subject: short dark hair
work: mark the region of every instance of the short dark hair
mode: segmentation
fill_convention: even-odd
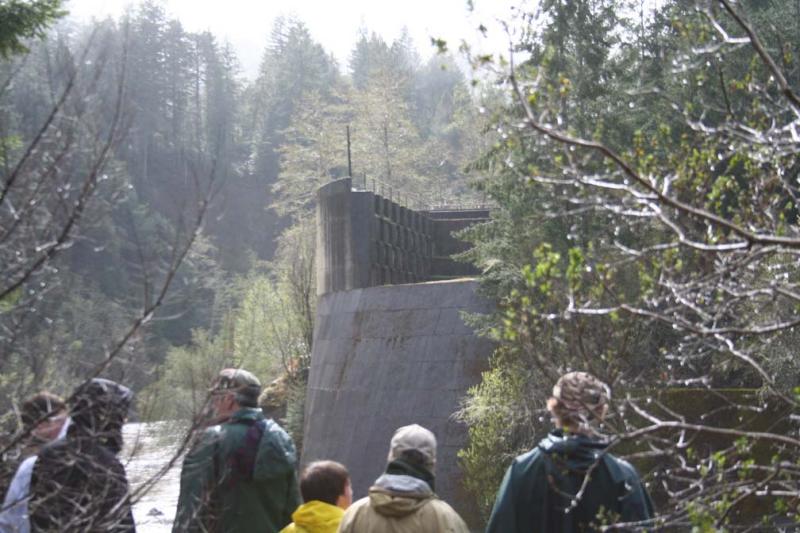
[[[332,505],[336,505],[338,498],[345,493],[346,487],[350,477],[346,467],[338,462],[325,460],[311,463],[302,471],[300,478],[300,489],[304,502],[315,500],[321,501]]]
[[[237,403],[242,407],[249,407],[254,408],[258,407],[258,400],[261,390],[259,387],[252,386],[248,386],[242,388],[236,392],[235,398]]]
[[[21,417],[22,423],[25,428],[29,428],[39,421],[46,415],[51,416],[61,411],[66,410],[66,405],[62,398],[54,394],[47,391],[42,391],[27,399],[21,406]]]

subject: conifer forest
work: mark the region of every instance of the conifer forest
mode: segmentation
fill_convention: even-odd
[[[321,45],[301,18],[286,15],[266,22],[258,74],[246,77],[233,46],[209,31],[190,32],[156,0],[131,4],[121,16],[76,23],[61,0],[0,0],[0,448],[4,458],[0,486],[5,492],[16,465],[9,459],[27,438],[21,411],[25,399],[44,389],[68,398],[78,385],[98,376],[123,384],[136,394],[132,421],[180,420],[187,429],[209,402],[208,386],[225,367],[245,368],[257,375],[282,414],[282,425],[302,450],[305,390],[311,363],[317,296],[315,266],[315,193],[322,184],[341,178],[391,191],[422,207],[489,205],[491,218],[458,234],[472,248],[456,258],[477,268],[481,295],[495,311],[463,319],[495,348],[478,383],[465,392],[455,416],[468,435],[457,466],[481,516],[488,520],[504,473],[515,457],[531,449],[552,426],[545,406],[558,376],[574,370],[587,371],[608,384],[613,394],[602,428],[612,453],[633,463],[656,506],[653,519],[620,525],[619,516],[602,516],[596,531],[795,531],[800,523],[800,281],[800,0],[539,0],[522,2],[484,33],[500,32],[502,48],[489,53],[469,42],[415,42],[407,31],[390,41],[365,26],[345,62]],[[464,17],[476,0],[451,17]]]

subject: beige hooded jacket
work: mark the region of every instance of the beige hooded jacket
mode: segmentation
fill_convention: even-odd
[[[438,498],[424,481],[405,475],[383,474],[369,490],[369,496],[357,501],[346,511],[339,528],[339,533],[469,533],[468,527],[456,512],[446,503]]]

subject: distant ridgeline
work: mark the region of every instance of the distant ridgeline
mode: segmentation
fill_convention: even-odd
[[[405,424],[418,423],[431,429],[439,439],[436,492],[453,506],[473,527],[481,526],[473,500],[463,491],[456,453],[466,442],[466,428],[451,418],[467,388],[478,383],[492,349],[491,342],[477,337],[462,321],[462,313],[488,312],[492,305],[477,295],[474,267],[452,260],[450,255],[466,250],[468,245],[452,236],[452,232],[489,218],[487,208],[439,209],[411,209],[370,189],[354,187],[349,178],[326,183],[317,193],[317,284],[319,298],[306,406],[303,463],[325,458],[341,461],[350,468],[355,496],[362,496],[384,469],[392,431]]]

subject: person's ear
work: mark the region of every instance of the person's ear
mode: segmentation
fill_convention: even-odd
[[[346,510],[352,503],[352,488],[351,481],[348,479],[347,483],[346,483],[344,492],[337,497],[336,506]]]
[[[547,410],[552,414],[553,413],[555,408],[558,403],[557,399],[553,397],[549,397],[546,403]]]
[[[236,395],[232,393],[226,396],[226,408],[230,410],[236,410],[238,403],[236,400]]]

